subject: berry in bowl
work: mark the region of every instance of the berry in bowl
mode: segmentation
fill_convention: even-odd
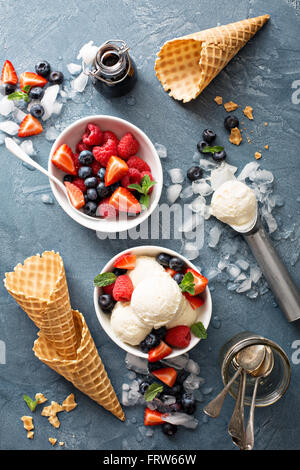
[[[150,140],[140,129],[126,121],[115,117],[102,115],[87,117],[77,121],[62,132],[52,147],[49,160],[49,171],[64,182],[71,201],[77,211],[72,210],[64,194],[54,183],[50,181],[51,188],[60,205],[76,221],[89,228],[99,231],[116,232],[130,229],[139,224],[151,214],[157,205],[160,197],[162,186],[162,170],[160,160],[154,147]]]
[[[207,338],[206,330],[210,321],[212,309],[211,298],[206,278],[202,275],[192,263],[172,250],[153,246],[141,246],[125,251],[114,257],[94,279],[94,303],[97,316],[102,327],[113,341],[126,351],[136,356],[148,359],[149,364],[159,361],[167,357],[172,358],[180,355],[190,350],[202,339]]]

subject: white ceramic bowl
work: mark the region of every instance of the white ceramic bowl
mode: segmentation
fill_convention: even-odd
[[[152,174],[156,182],[152,193],[150,197],[150,203],[148,209],[144,211],[139,215],[135,217],[123,218],[119,220],[100,219],[89,216],[80,211],[76,211],[70,206],[64,193],[57,185],[50,180],[50,186],[57,201],[66,213],[77,222],[90,229],[102,232],[119,232],[128,230],[138,225],[148,218],[157,206],[161,195],[163,180],[163,174],[160,159],[153,144],[144,132],[140,129],[127,121],[116,117],[105,115],[97,115],[85,117],[76,121],[65,129],[58,137],[52,146],[49,158],[48,167],[48,171],[63,182],[64,173],[52,164],[51,158],[56,149],[61,145],[65,143],[74,151],[77,144],[83,134],[88,123],[94,123],[100,126],[101,130],[112,130],[120,139],[126,132],[130,132],[135,136],[139,143],[139,148],[138,155],[147,162],[151,169]]]
[[[136,356],[147,358],[147,354],[143,353],[138,346],[132,346],[123,342],[112,331],[110,323],[110,315],[103,313],[98,303],[98,299],[103,289],[95,286],[94,293],[94,305],[98,319],[102,327],[109,337],[120,347],[124,350]],[[138,246],[119,253],[108,262],[104,267],[100,273],[113,271],[113,264],[118,257],[129,252],[136,255],[146,255],[156,257],[159,253],[163,252],[173,256],[179,257],[185,261],[186,265],[196,270],[198,269],[189,261],[184,257],[173,250],[157,246]],[[204,293],[205,297],[205,302],[198,310],[198,316],[196,321],[201,321],[206,329],[207,329],[210,322],[212,311],[212,302],[209,288],[207,287]],[[187,352],[193,348],[199,343],[200,339],[193,335],[190,344],[185,349],[173,349],[173,352],[167,357],[173,358]]]

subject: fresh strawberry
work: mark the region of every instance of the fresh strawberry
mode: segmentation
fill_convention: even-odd
[[[193,296],[186,292],[183,292],[183,294],[189,302],[191,306],[194,310],[198,308],[204,304],[204,300],[199,296]]]
[[[172,328],[168,330],[167,331],[165,338],[166,343],[170,345],[171,346],[179,348],[186,348],[190,343],[191,339],[191,335],[190,328],[187,326],[181,325]]]
[[[123,176],[128,173],[128,167],[125,161],[120,158],[116,156],[111,156],[107,164],[107,166],[105,174],[105,186],[109,186],[114,183],[122,179]]]
[[[104,145],[100,146],[95,146],[93,149],[93,154],[95,159],[99,162],[100,162],[102,167],[106,167],[111,156],[116,156],[117,154],[117,145],[115,141],[111,139],[108,139],[108,140]]]
[[[56,167],[65,172],[72,175],[77,175],[77,171],[74,163],[72,150],[66,144],[62,144],[61,146],[57,148],[51,159],[52,162]]]
[[[75,185],[84,193],[87,191],[87,187],[86,187],[83,179],[78,177],[74,179],[72,183]]]
[[[86,130],[82,137],[82,141],[85,145],[92,146],[101,146],[103,142],[103,134],[100,128],[96,125],[92,123],[89,123],[86,128]]]
[[[128,275],[124,274],[126,275],[121,275],[117,277],[113,290],[113,297],[116,301],[127,302],[125,301],[130,301],[134,288],[131,279]]]
[[[34,117],[30,114],[27,114],[21,123],[19,128],[18,135],[20,137],[26,137],[35,135],[40,134],[43,130],[43,128],[40,122]]]
[[[132,193],[125,188],[119,187],[112,195],[110,198],[109,203],[114,206],[117,210],[133,214],[137,214],[141,212],[141,206],[138,200],[134,197]]]
[[[130,253],[126,253],[117,258],[117,259],[114,263],[114,267],[117,268],[125,269],[130,270],[134,269],[136,265],[136,255]]]
[[[174,276],[176,273],[176,271],[170,268],[165,268],[166,273],[168,273],[171,277],[175,277]]]
[[[85,199],[83,193],[77,186],[72,183],[68,182],[63,183],[65,184],[71,203],[76,209],[79,209],[85,205]]]
[[[168,386],[171,387],[174,385],[177,377],[177,373],[175,369],[171,367],[170,367],[159,369],[152,371],[152,375],[153,375]]]
[[[20,75],[20,87],[23,92],[25,86],[36,87],[43,87],[46,85],[47,81],[45,78],[35,73],[31,72],[25,72]]]
[[[131,156],[135,155],[137,152],[139,148],[139,144],[138,142],[130,132],[124,135],[121,139],[118,145],[118,155],[122,158],[126,160]]]
[[[145,175],[148,175],[149,176],[151,181],[154,181],[154,179],[151,173],[152,172],[147,171],[143,171],[141,174],[141,181]],[[154,188],[154,186],[153,186],[149,188],[148,193],[149,194],[151,194]]]
[[[119,140],[115,134],[111,131],[104,131],[103,134],[103,144],[104,144],[110,139],[115,141],[117,145],[119,142]]]
[[[115,284],[116,283],[112,283],[112,284],[103,287],[103,292],[104,294],[108,294],[112,296],[113,296],[113,291]]]
[[[151,362],[156,362],[161,360],[172,352],[172,348],[162,341],[161,341],[159,345],[155,348],[151,349],[148,354],[148,361]]]
[[[195,293],[194,295],[197,295],[201,293],[205,290],[208,283],[208,280],[202,275],[196,271],[191,268],[187,268],[185,273],[190,272],[193,274],[194,279]]]
[[[110,198],[109,197],[104,199],[99,203],[96,214],[97,217],[106,218],[116,218],[116,217],[118,213],[117,209],[110,204],[109,201]]]
[[[90,151],[92,150],[91,146],[87,145],[82,141],[82,140],[78,142],[76,146],[76,152],[78,152],[78,154],[85,150],[89,150]]]
[[[163,413],[160,412],[156,410],[151,410],[150,408],[146,408],[145,410],[144,419],[144,425],[146,426],[159,425],[164,423],[165,421],[162,419]]]
[[[17,84],[18,80],[18,78],[14,68],[12,64],[9,60],[6,60],[3,67],[1,75],[1,82],[4,84],[11,84],[13,85]]]
[[[97,176],[97,174],[101,167],[101,165],[98,161],[94,160],[91,164],[90,166],[92,169],[94,175]]]
[[[127,164],[129,168],[135,168],[141,172],[142,173],[143,171],[147,171],[151,172],[151,170],[148,164],[138,156],[132,156],[127,160]]]
[[[131,184],[140,184],[141,182],[141,174],[137,169],[133,168],[129,168],[128,171],[128,172],[121,180],[121,185],[130,191],[134,191],[134,190],[127,187]]]

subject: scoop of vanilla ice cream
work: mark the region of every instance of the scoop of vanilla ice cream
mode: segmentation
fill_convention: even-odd
[[[148,326],[159,328],[174,319],[180,310],[184,297],[178,285],[168,273],[162,273],[159,275],[148,277],[140,282],[134,290],[131,299],[131,306],[141,322]]]
[[[168,329],[179,325],[192,326],[196,321],[197,315],[198,317],[198,313],[197,309],[193,309],[187,299],[183,296],[183,300],[182,305],[177,316],[169,322],[166,326]]]
[[[223,222],[231,225],[235,225],[239,226],[247,224],[254,220],[256,213],[257,204],[255,194],[253,190],[245,184],[237,180],[230,180],[223,183],[214,193],[211,202],[211,211],[214,216]]]
[[[163,266],[158,263],[154,257],[148,256],[137,256],[136,261],[136,265],[134,269],[127,272],[135,288],[138,284],[140,282],[146,278],[154,275],[155,276],[165,272]]]
[[[140,322],[129,303],[117,302],[112,312],[111,317],[111,327],[115,335],[119,338],[124,342],[129,344],[133,346],[137,345],[144,340],[146,336],[150,333],[151,327],[146,326]]]

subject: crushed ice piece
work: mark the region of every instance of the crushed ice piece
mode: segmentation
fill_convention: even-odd
[[[12,121],[3,121],[1,122],[0,123],[0,130],[10,135],[15,135],[17,134],[19,129],[19,125]]]
[[[28,154],[30,156],[34,156],[36,153],[35,148],[34,150],[33,144],[31,140],[24,140],[20,145],[20,146],[24,152]]]
[[[209,185],[205,179],[201,179],[197,180],[192,183],[192,186],[194,194],[199,194],[202,196],[209,196],[213,191],[212,187]]]
[[[190,207],[193,212],[204,212],[204,208],[206,205],[206,201],[204,197],[199,195],[198,197],[197,197],[191,202],[189,207]]]
[[[249,264],[246,260],[240,259],[239,259],[234,263],[237,265],[243,270],[245,271],[249,268]]]
[[[203,217],[198,213],[192,213],[192,214],[185,217],[183,223],[178,227],[178,231],[181,232],[191,232],[199,225],[203,222]]]
[[[177,413],[173,413],[167,414],[162,416],[162,419],[167,422],[176,425],[180,425],[190,429],[196,429],[198,425],[198,420],[194,418],[194,416],[179,412]]]
[[[14,110],[15,106],[13,100],[9,100],[8,97],[9,96],[5,96],[1,99],[0,104],[0,114],[4,116],[7,116]]]
[[[13,112],[13,117],[16,122],[21,123],[24,119],[26,117],[26,113],[22,110],[16,107],[15,108]]]
[[[200,159],[199,157],[199,153],[197,152],[194,153],[192,158],[193,162],[195,162],[199,163]]]
[[[145,434],[146,437],[153,437],[154,433],[155,432],[151,429],[148,429]]]
[[[148,373],[148,369],[147,360],[133,355],[129,353],[127,353],[125,359],[125,363],[127,368],[143,375],[147,375]]]
[[[169,406],[175,403],[176,403],[176,397],[171,395],[164,395],[163,403],[167,406]]]
[[[267,225],[268,230],[270,234],[274,232],[278,227],[278,225],[275,219],[272,214],[262,208],[261,210],[261,214],[263,218]]]
[[[122,384],[122,390],[127,391],[130,389],[129,385],[127,383],[123,383],[125,384]]]
[[[210,248],[214,248],[218,245],[222,231],[221,230],[217,225],[215,225],[210,229],[209,236],[209,246]]]
[[[194,360],[190,359],[189,359],[184,368],[186,371],[191,373],[192,374],[199,375],[200,371],[200,367]]]
[[[72,75],[76,75],[80,73],[82,69],[82,66],[80,64],[70,63],[68,65],[67,63],[67,68],[70,74]]]
[[[229,282],[227,285],[227,289],[230,291],[235,291],[240,285],[239,283]]]
[[[130,371],[127,375],[129,376],[127,377],[131,380],[134,380],[136,377],[136,373],[134,371]]]
[[[222,164],[211,172],[210,181],[212,187],[214,191],[220,187],[221,185],[227,181],[236,179],[235,178],[234,174],[237,170],[237,167],[230,165],[225,162],[222,163]]]
[[[220,271],[223,271],[229,264],[229,263],[228,259],[224,258],[221,258],[217,266]]]
[[[247,292],[247,294],[246,294],[248,298],[253,299],[257,298],[258,296],[258,292],[253,290],[249,290],[251,291]]]
[[[267,170],[263,170],[259,169],[253,172],[252,172],[249,178],[254,182],[260,185],[263,184],[269,184],[273,182],[274,178],[273,174],[269,171]]]
[[[54,200],[53,199],[50,195],[46,194],[42,194],[41,197],[42,202],[47,205],[52,205],[54,204]]]
[[[189,260],[191,261],[192,260],[196,259],[199,255],[199,251],[198,247],[195,243],[185,240],[184,239],[181,250],[181,254]]]
[[[61,112],[63,105],[63,103],[60,103],[56,101],[53,106],[53,113],[57,115],[59,115]]]
[[[163,363],[169,365],[167,366],[172,367],[178,370],[180,370],[184,369],[186,365],[189,360],[189,356],[186,352],[185,354],[183,354],[174,358],[168,359],[167,358],[162,360]]]
[[[59,131],[53,126],[52,126],[48,128],[45,134],[45,138],[49,141],[55,141],[59,135]]]
[[[44,95],[41,101],[41,105],[43,106],[45,111],[43,117],[42,115],[42,120],[44,121],[48,119],[49,119],[53,112],[54,103],[55,103],[59,90],[59,86],[60,85],[56,84],[46,88]]]
[[[172,168],[174,169],[170,169],[168,172],[171,178],[172,183],[175,184],[179,184],[183,182],[184,181],[184,177],[183,172],[180,168]]]
[[[95,45],[93,41],[89,41],[89,42],[83,45],[80,50],[78,54],[77,59],[78,60],[82,59],[83,61],[86,65],[91,65],[93,62],[99,49],[99,47]]]
[[[167,157],[167,151],[166,147],[162,144],[158,143],[155,143],[154,146],[158,154],[159,158],[163,159]]]
[[[195,390],[199,388],[201,384],[201,377],[198,376],[192,373],[190,373],[183,383],[183,386],[186,391],[191,391]]]
[[[237,242],[232,239],[231,241],[227,241],[222,245],[221,250],[222,254],[227,255],[235,255],[239,247]]]
[[[79,92],[83,92],[88,82],[88,75],[86,75],[83,71],[76,79],[72,80],[71,85],[74,91]]]
[[[245,166],[242,170],[237,179],[241,181],[242,181],[253,176],[258,168],[259,168],[259,163],[255,161],[254,161],[245,165]]]
[[[216,162],[208,160],[209,159],[200,159],[199,164],[200,167],[205,171],[210,171],[214,169],[218,166]]]
[[[237,293],[242,293],[247,291],[251,289],[252,282],[251,279],[246,279],[246,280],[242,282],[236,290]]]
[[[213,389],[213,387],[203,387],[201,390],[203,394],[203,395],[207,395],[211,393],[212,393]]]
[[[257,283],[261,277],[262,276],[262,272],[260,268],[257,266],[251,266],[250,269],[250,274],[249,276],[250,278],[253,283]]]
[[[207,277],[208,281],[212,281],[218,274],[220,274],[221,271],[219,269],[215,268],[211,268],[210,270],[206,272],[206,279]]]
[[[183,199],[187,199],[193,196],[194,192],[193,194],[193,189],[191,185],[190,185],[183,189],[183,190],[180,195],[180,198]]]
[[[235,280],[235,282],[240,282],[248,278],[247,277],[244,273],[241,273]]]
[[[167,189],[167,199],[169,204],[173,204],[178,198],[182,189],[182,185],[178,184],[172,184],[174,185],[170,185]]]
[[[229,264],[226,269],[226,271],[230,279],[231,280],[235,280],[239,275],[241,273],[241,269],[237,266],[233,264]]]
[[[259,289],[259,294],[262,295],[266,294],[269,290],[268,284],[266,282],[262,284]]]

